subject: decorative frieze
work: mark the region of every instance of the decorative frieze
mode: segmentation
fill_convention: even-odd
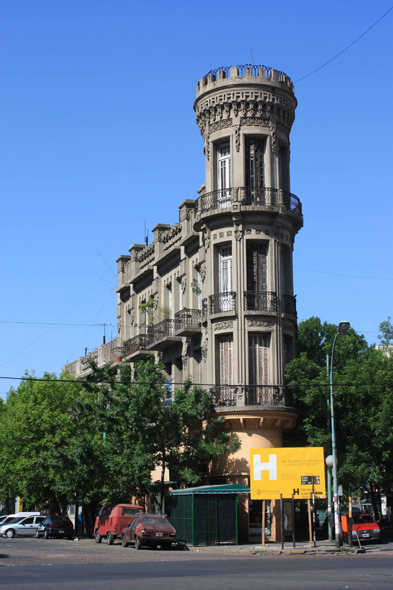
[[[163,250],[167,250],[175,245],[181,239],[182,231],[182,224],[175,224],[171,229],[162,236],[161,240],[163,244]]]
[[[233,329],[233,321],[224,321],[222,322],[218,322],[214,324],[214,331],[223,330]]]
[[[264,320],[248,319],[248,323],[247,321],[249,327],[269,327],[273,326],[273,322],[268,320]]]

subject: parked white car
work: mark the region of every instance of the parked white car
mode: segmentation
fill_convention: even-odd
[[[6,524],[10,522],[16,518],[24,517],[37,516],[41,516],[40,512],[20,512],[12,514],[4,515],[0,517],[0,526],[4,524]]]
[[[32,536],[35,535],[38,528],[45,519],[45,516],[30,516],[26,517],[18,517],[14,518],[7,522],[7,521],[0,526],[0,535],[8,538],[12,538],[16,535],[21,535],[25,536],[28,535]]]

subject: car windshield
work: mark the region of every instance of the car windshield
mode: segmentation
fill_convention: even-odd
[[[375,522],[372,516],[368,515],[357,515],[353,517],[354,523],[355,524],[374,524]]]
[[[135,516],[135,515],[140,513],[141,512],[141,508],[123,508],[123,516]]]
[[[12,524],[10,523],[14,524],[18,523],[25,517],[19,517],[17,518],[13,518],[12,520],[8,521],[7,525],[8,524]]]
[[[161,517],[145,517],[147,518],[143,518],[142,522],[143,524],[160,525],[170,525],[169,521],[165,518]]]

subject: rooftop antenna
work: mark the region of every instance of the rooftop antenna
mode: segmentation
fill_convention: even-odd
[[[103,344],[106,344],[106,326],[111,324],[103,323],[99,325],[103,326],[104,330],[103,340]]]
[[[145,235],[144,242],[145,240],[145,245],[148,246],[148,230],[146,228],[146,219],[145,221],[145,233],[144,231]]]
[[[250,48],[252,60],[253,65],[255,66],[254,58],[253,57],[252,48]]]

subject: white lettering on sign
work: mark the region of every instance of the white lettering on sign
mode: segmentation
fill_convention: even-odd
[[[261,459],[260,455],[254,455],[254,480],[261,481],[262,471],[269,471],[269,480],[277,480],[277,455],[269,455],[269,463],[261,463]]]

